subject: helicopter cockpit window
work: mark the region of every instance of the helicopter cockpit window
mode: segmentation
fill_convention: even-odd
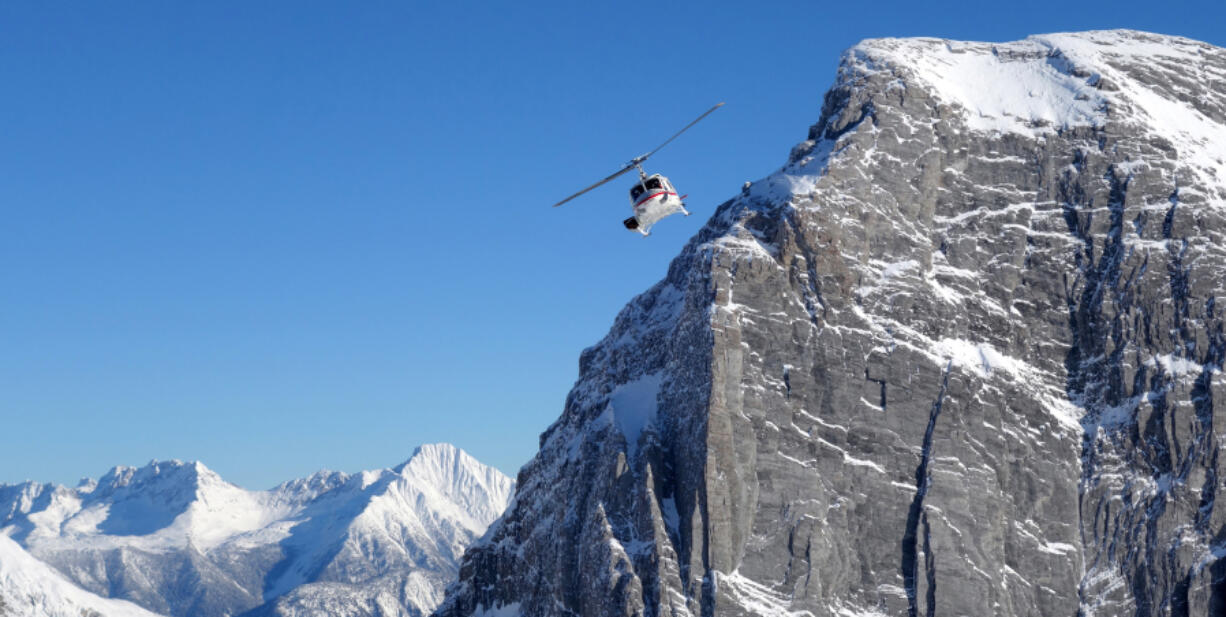
[[[662,188],[658,177],[646,180],[645,185],[648,190],[653,190]]]
[[[636,200],[642,195],[644,191],[643,187],[639,184],[635,184],[630,190],[630,194],[632,199]]]

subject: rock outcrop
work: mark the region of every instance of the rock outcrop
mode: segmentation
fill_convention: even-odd
[[[1196,41],[1129,31],[1044,35],[1004,45],[924,39],[867,40],[847,52],[816,124],[782,169],[724,203],[669,267],[667,277],[624,308],[606,338],[581,354],[579,378],[559,420],[542,435],[540,452],[519,474],[519,491],[508,512],[466,556],[439,616],[495,614],[612,616],[761,615],[1226,615],[1226,507],[1216,504],[1226,411],[1223,319],[1216,299],[1226,285],[1226,51]]]

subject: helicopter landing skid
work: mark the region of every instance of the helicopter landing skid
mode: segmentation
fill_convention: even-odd
[[[638,221],[635,217],[631,217],[624,220],[623,224],[626,229],[631,231],[635,231],[639,233],[644,237],[650,236],[649,232],[644,231],[639,225]]]

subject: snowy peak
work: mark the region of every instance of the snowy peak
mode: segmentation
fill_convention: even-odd
[[[411,456],[404,462],[392,469],[397,473],[403,475],[420,475],[423,471],[425,476],[433,477],[437,485],[448,484],[458,471],[457,467],[464,463],[479,465],[481,464],[454,445],[443,443],[425,444],[416,448]]]
[[[143,488],[175,486],[184,487],[194,487],[204,482],[222,482],[218,475],[199,462],[187,462],[174,459],[167,461],[151,461],[143,467],[116,466],[110,470],[97,481],[95,490],[107,492],[129,487]]]
[[[75,490],[60,486],[27,484],[0,488],[0,526],[13,526],[13,537],[24,543],[59,542],[68,537],[67,547],[78,541],[108,544],[118,542],[115,538],[129,537],[138,545],[146,549],[192,544],[199,547],[210,547],[233,536],[259,527],[262,519],[251,520],[236,513],[258,511],[260,496],[226,482],[200,462],[154,461],[141,468],[121,466],[112,468],[97,481],[85,482]]]
[[[454,571],[465,548],[482,533],[505,510],[513,485],[509,478],[447,443],[419,447],[410,459],[395,468],[363,472],[346,477],[336,476],[314,477],[316,482],[335,484],[335,489],[322,495],[305,509],[302,522],[281,543],[290,548],[290,557],[269,584],[267,596],[279,596],[309,582],[368,586],[377,577],[377,569],[352,565],[377,560],[383,569],[427,572]],[[412,585],[417,604],[431,606],[440,599],[443,581],[435,575],[417,577]],[[289,601],[299,602],[297,595]]]
[[[959,117],[968,129],[992,134],[1009,133],[1035,138],[1076,127],[1103,127],[1110,121],[1141,131],[1149,132],[1170,142],[1193,171],[1204,179],[1226,178],[1226,119],[1226,105],[1212,93],[1226,85],[1226,51],[1192,39],[1124,30],[1037,35],[1011,43],[963,42],[929,38],[869,39],[846,51],[840,70],[841,83],[859,82],[872,73],[889,72],[898,78],[892,87],[897,96],[933,96],[960,111]]]
[[[232,500],[231,495],[246,492],[224,481],[200,462],[154,461],[140,468],[120,466],[111,469],[91,487],[76,490],[82,501],[83,509],[100,516],[106,514],[97,525],[97,530],[106,534],[139,536],[152,534],[173,525],[176,519],[192,511],[209,510],[209,502],[216,506]]]
[[[853,47],[845,56],[842,70],[858,76],[866,72],[884,70],[898,72],[903,78],[897,85],[900,96],[907,94],[907,80],[917,80],[929,87],[924,90],[965,111],[964,118],[970,128],[983,131],[1031,134],[1076,126],[1098,126],[1105,121],[1105,96],[1094,87],[1098,83],[1096,74],[1052,59],[1057,57],[1053,47],[1035,38],[1008,44],[971,43],[922,38],[918,39],[872,39]]]
[[[400,476],[415,484],[432,486],[462,511],[469,513],[482,526],[487,526],[499,515],[509,499],[515,483],[495,468],[482,464],[462,450],[450,444],[428,444],[418,448],[410,459],[395,469]],[[488,508],[490,503],[497,504],[494,510]]]

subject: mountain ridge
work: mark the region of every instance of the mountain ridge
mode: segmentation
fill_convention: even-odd
[[[220,615],[274,607],[279,599],[292,592],[301,612],[281,611],[277,614],[316,615],[312,606],[326,606],[333,612],[350,605],[350,614],[414,615],[431,610],[466,544],[482,533],[510,499],[512,480],[447,443],[418,447],[410,458],[393,468],[355,473],[323,471],[261,491],[249,491],[228,483],[200,462],[154,461],[140,468],[119,466],[75,489],[47,484],[0,485],[0,533],[10,534],[30,552],[93,593],[123,597],[163,614]],[[327,598],[313,598],[318,588]]]

